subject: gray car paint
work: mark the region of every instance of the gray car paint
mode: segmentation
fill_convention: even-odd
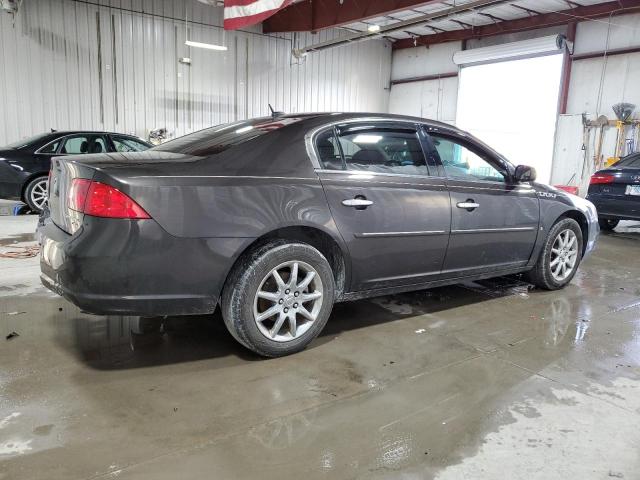
[[[313,149],[314,134],[336,123],[364,121],[374,118],[388,122],[407,122],[427,128],[440,128],[464,137],[496,158],[512,175],[514,167],[479,141],[447,125],[410,117],[362,114],[317,114],[297,117],[297,121],[216,155],[198,157],[155,150],[134,154],[103,154],[53,161],[52,180],[59,184],[57,199],[52,198],[50,216],[41,220],[40,235],[43,246],[43,282],[90,312],[154,315],[205,313],[213,310],[233,263],[257,240],[285,227],[303,227],[320,231],[333,241],[345,260],[345,286],[339,300],[390,292],[410,290],[472,278],[482,278],[529,269],[534,265],[548,230],[563,213],[584,216],[586,255],[594,246],[598,220],[589,203],[537,183],[502,185],[502,191],[477,190],[489,214],[463,216],[451,206],[469,191],[470,185],[455,185],[443,177],[379,175],[359,179],[351,172],[322,170]],[[71,177],[88,178],[113,185],[134,199],[153,217],[149,220],[123,220],[88,217],[68,219],[60,205]],[[360,194],[372,199],[375,207],[359,211],[341,205],[341,201]],[[451,234],[453,216],[453,230],[494,230],[470,234]],[[446,245],[452,240],[457,253],[449,256]],[[447,265],[445,256],[456,259]],[[511,202],[503,209],[505,197]]]

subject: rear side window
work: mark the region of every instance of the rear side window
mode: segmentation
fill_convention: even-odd
[[[59,145],[60,144],[60,140],[56,140],[56,141],[50,143],[41,148],[38,153],[46,153],[44,154],[51,153],[56,153]]]
[[[382,127],[358,127],[340,131],[338,138],[347,170],[353,170],[382,173],[414,175],[429,175],[428,169],[417,131],[409,129],[398,129]]]
[[[332,170],[344,170],[345,166],[341,154],[338,143],[338,141],[333,128],[332,128],[319,134],[316,138],[316,149],[322,168]]]

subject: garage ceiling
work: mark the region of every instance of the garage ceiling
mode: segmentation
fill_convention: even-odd
[[[345,29],[354,34],[373,36],[380,27],[379,36],[383,36],[394,42],[394,48],[402,48],[459,40],[565,24],[576,21],[606,17],[610,15],[640,11],[640,0],[621,0],[604,2],[597,0],[532,0],[481,2],[470,0],[431,1],[399,0],[305,0],[291,6],[270,18],[264,24],[264,32],[305,31],[315,31],[335,27]],[[419,23],[411,24],[412,20]]]

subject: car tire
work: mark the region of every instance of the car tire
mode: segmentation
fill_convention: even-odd
[[[606,231],[612,231],[616,228],[619,223],[619,220],[615,219],[606,219],[600,218],[598,221],[601,230]]]
[[[582,231],[578,223],[570,218],[562,218],[553,225],[548,234],[536,265],[528,274],[529,281],[538,287],[548,290],[555,290],[563,288],[573,279],[582,259],[583,245],[583,238]],[[563,271],[561,263],[566,266]],[[555,273],[560,270],[559,274]]]
[[[307,244],[277,240],[255,249],[236,263],[225,284],[221,299],[221,309],[225,324],[234,338],[247,348],[264,357],[277,357],[302,351],[324,328],[333,307],[335,292],[335,284],[332,270],[326,258],[315,248]],[[291,278],[297,272],[296,279]]]
[[[48,186],[48,176],[40,176],[31,180],[27,185],[24,191],[24,201],[33,212],[40,213],[46,204],[46,197]],[[43,199],[44,194],[44,201]]]

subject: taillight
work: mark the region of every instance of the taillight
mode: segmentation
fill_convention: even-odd
[[[597,173],[593,175],[592,175],[590,180],[590,184],[592,185],[601,184],[606,184],[613,183],[614,181],[614,176],[610,174],[607,174]]]
[[[113,218],[142,219],[147,219],[152,218],[136,202],[116,188],[106,184],[86,179],[75,178],[72,182],[68,198],[68,207],[74,210],[91,216]]]

